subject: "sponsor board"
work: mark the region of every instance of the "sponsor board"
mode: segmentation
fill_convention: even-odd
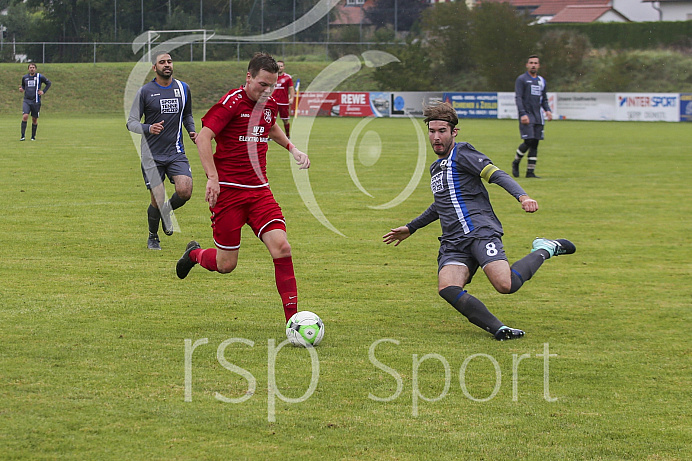
[[[616,105],[615,120],[622,121],[660,121],[675,122],[680,121],[680,95],[671,93],[616,93]]]
[[[571,120],[615,120],[615,95],[612,93],[556,93],[555,118]]]
[[[338,115],[338,113],[333,115],[333,107],[338,106],[340,99],[339,93],[335,92],[304,92],[306,93],[301,93],[298,105],[298,116],[325,116]]]
[[[498,93],[443,93],[443,101],[450,103],[457,113],[458,117],[463,118],[498,118]]]
[[[347,117],[351,116],[356,117],[366,117],[374,115],[370,107],[370,93],[364,92],[341,92],[339,95],[339,105],[332,107],[332,115]]]
[[[685,93],[680,95],[680,121],[692,122],[692,93]]]
[[[369,98],[370,96],[370,108],[374,116],[379,117],[389,117],[391,114],[390,108],[391,106],[391,93],[377,92],[371,92]]]
[[[417,117],[422,117],[424,107],[433,103],[442,101],[443,92],[397,92],[391,94],[391,117],[406,117],[410,116]]]

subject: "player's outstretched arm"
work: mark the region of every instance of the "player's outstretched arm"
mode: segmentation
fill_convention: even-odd
[[[218,198],[220,192],[220,188],[218,174],[213,158],[212,140],[215,136],[215,133],[207,127],[203,127],[197,135],[195,139],[201,162],[208,180],[206,186],[205,199],[209,204],[210,207],[214,207]]]
[[[394,243],[394,246],[398,246],[400,243],[411,235],[410,229],[406,226],[401,226],[391,230],[383,236],[383,243],[388,244]]]
[[[310,165],[310,161],[308,155],[304,153],[295,147],[286,136],[284,132],[275,124],[274,124],[267,135],[279,145],[287,149],[293,156],[300,169],[307,169]]]
[[[519,197],[519,198],[520,203],[521,201],[522,209],[528,213],[532,213],[537,211],[538,210],[538,206],[537,201],[532,199],[527,195],[523,195]]]

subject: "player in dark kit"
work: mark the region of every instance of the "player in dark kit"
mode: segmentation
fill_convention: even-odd
[[[518,111],[520,132],[523,142],[518,146],[512,166],[512,173],[513,177],[519,177],[519,166],[522,158],[528,151],[526,178],[538,178],[535,174],[535,168],[537,161],[537,150],[539,142],[544,138],[544,119],[541,111],[541,107],[545,112],[545,117],[548,121],[552,120],[552,113],[549,106],[545,79],[537,74],[540,64],[538,56],[533,55],[528,58],[526,66],[527,71],[516,79],[515,86],[515,99]]]
[[[287,238],[285,221],[281,210],[274,198],[266,177],[267,145],[270,138],[290,152],[302,170],[310,167],[309,157],[295,147],[276,123],[278,107],[271,95],[277,80],[279,66],[269,54],[257,53],[249,62],[245,86],[229,92],[202,117],[203,126],[197,138],[197,145],[202,165],[207,176],[206,199],[210,207],[214,241],[216,248],[202,249],[196,241],[191,241],[176,266],[177,277],[184,279],[198,262],[206,270],[229,274],[237,266],[242,227],[247,223],[268,249],[274,264],[276,286],[282,300],[286,321],[297,312],[297,288],[290,245]],[[216,151],[212,152],[212,139],[216,140]]]
[[[183,125],[194,143],[197,135],[192,110],[191,95],[189,87],[186,83],[173,78],[173,63],[169,54],[163,53],[158,55],[153,66],[156,76],[153,80],[140,88],[134,100],[127,124],[129,131],[142,134],[141,149],[141,164],[145,182],[151,196],[151,202],[147,210],[149,233],[147,248],[154,250],[161,250],[158,232],[160,221],[165,235],[172,235],[174,230],[171,215],[172,211],[184,205],[191,197],[193,184],[190,166],[184,150],[182,129]],[[175,193],[166,202],[164,182],[166,175],[175,186]],[[145,123],[140,123],[143,114]]]
[[[30,114],[32,118],[32,133],[31,140],[35,142],[38,121],[41,105],[41,96],[46,93],[52,84],[44,75],[37,72],[37,66],[32,63],[28,65],[29,73],[23,76],[19,91],[24,94],[23,103],[23,115],[21,125],[21,136],[20,141],[24,141],[28,118]],[[43,84],[43,89],[40,88]]]
[[[291,75],[284,72],[284,62],[279,60],[277,63],[279,67],[279,71],[276,85],[272,96],[278,105],[279,115],[283,123],[286,136],[290,138],[290,107],[293,103],[295,95],[295,89]]]
[[[498,340],[516,339],[524,336],[524,331],[506,326],[492,314],[482,302],[468,293],[464,288],[472,279],[477,269],[481,267],[495,289],[502,294],[514,293],[535,274],[545,260],[553,256],[574,253],[576,249],[572,243],[563,239],[553,240],[538,238],[533,241],[532,251],[510,267],[502,243],[503,228],[492,207],[488,193],[481,180],[499,185],[520,202],[523,210],[531,214],[539,209],[537,202],[529,197],[517,182],[493,164],[489,158],[465,142],[455,143],[458,120],[455,110],[446,102],[424,109],[425,121],[428,125],[430,143],[438,159],[430,166],[432,191],[435,201],[426,211],[405,226],[393,229],[383,236],[384,243],[397,245],[417,230],[439,219],[442,230],[438,260],[438,293],[472,323],[489,332]]]

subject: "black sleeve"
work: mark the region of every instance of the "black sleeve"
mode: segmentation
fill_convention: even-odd
[[[142,114],[144,111],[144,104],[141,87],[135,96],[126,125],[128,130],[140,134],[144,134],[149,132],[149,126],[151,125],[141,123]]]
[[[417,230],[439,219],[439,216],[435,207],[434,203],[419,216],[406,225],[409,229],[410,233],[413,234]]]
[[[42,91],[44,92],[44,94],[46,93],[51,86],[52,84],[53,83],[44,76],[42,76],[44,80],[44,87]]]
[[[528,195],[518,183],[503,170],[498,169],[491,174],[488,182],[493,184],[497,184],[504,189],[518,200],[520,196],[524,195]]]
[[[187,91],[186,104],[183,110],[183,123],[188,133],[196,132],[194,118],[192,112],[191,92],[188,85],[185,85],[186,93]]]

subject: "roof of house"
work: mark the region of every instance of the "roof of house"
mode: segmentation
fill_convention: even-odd
[[[549,23],[590,23],[596,21],[608,12],[612,12],[626,21],[630,20],[609,6],[587,5],[571,5],[564,8],[552,17]]]
[[[365,10],[371,7],[373,3],[373,0],[365,0],[364,5],[346,5],[345,2],[341,2],[335,9],[336,12],[334,20],[330,21],[330,25],[355,25],[363,23],[364,24],[370,24],[370,21],[365,16]]]

